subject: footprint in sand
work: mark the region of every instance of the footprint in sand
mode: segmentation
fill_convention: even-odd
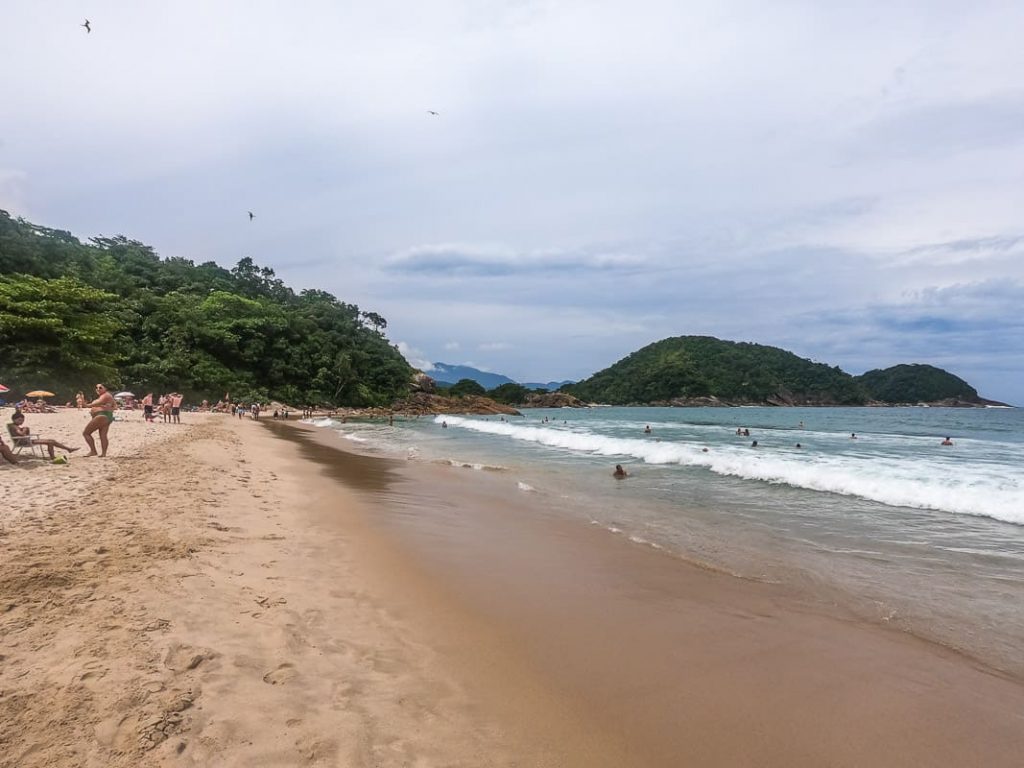
[[[265,683],[273,685],[283,685],[288,683],[295,679],[298,675],[292,663],[283,663],[273,670],[266,673],[262,678]]]
[[[164,666],[176,672],[183,672],[193,670],[200,666],[203,662],[215,658],[216,654],[211,649],[200,649],[189,645],[173,644],[168,650],[164,662]]]

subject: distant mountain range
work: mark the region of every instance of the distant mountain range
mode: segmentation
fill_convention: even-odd
[[[541,383],[527,382],[515,382],[515,380],[501,374],[483,371],[470,366],[449,364],[441,362],[435,362],[428,375],[440,384],[453,384],[463,379],[469,379],[475,381],[488,390],[492,389],[503,384],[518,383],[529,389],[541,389],[553,391],[573,382],[567,381]]]

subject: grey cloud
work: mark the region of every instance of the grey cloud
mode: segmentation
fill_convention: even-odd
[[[594,270],[603,272],[634,270],[643,266],[645,258],[623,253],[599,252],[544,252],[522,253],[504,248],[455,245],[432,245],[413,248],[386,261],[383,268],[392,272],[443,277],[491,277]]]
[[[855,158],[882,156],[890,157],[931,156],[963,151],[1008,145],[1019,145],[1024,139],[1024,92],[1012,92],[981,99],[910,107],[886,113],[862,126],[856,134],[851,151]]]
[[[1024,250],[1024,235],[993,236],[962,239],[946,242],[921,245],[904,251],[897,255],[897,259],[907,263],[954,264],[995,258],[1003,258],[1015,256]]]

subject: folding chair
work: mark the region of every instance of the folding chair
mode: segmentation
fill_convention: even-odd
[[[34,458],[48,459],[48,455],[45,447],[35,442],[36,435],[23,436],[15,434],[15,425],[12,423],[8,423],[7,428],[12,444],[12,449],[15,454],[19,454],[27,448]]]

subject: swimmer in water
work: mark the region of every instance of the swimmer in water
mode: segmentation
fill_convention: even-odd
[[[940,444],[940,445],[945,446],[952,446],[953,444],[951,438],[947,436]]]
[[[617,479],[623,479],[629,476],[628,474],[623,468],[620,464],[617,464],[613,473],[613,477]]]

